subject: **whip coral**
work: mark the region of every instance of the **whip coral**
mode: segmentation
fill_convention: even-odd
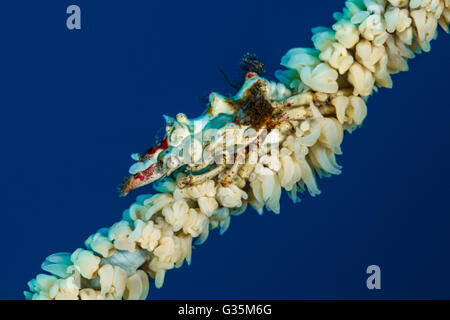
[[[297,48],[289,50],[280,62],[286,69],[275,72],[278,82],[269,81],[258,74],[263,68],[254,56],[246,56],[244,62],[249,66],[243,85],[232,98],[211,92],[206,110],[199,118],[189,119],[181,113],[174,118],[166,117],[166,134],[162,140],[143,154],[136,153],[131,156],[137,162],[129,168],[130,175],[119,188],[123,197],[134,189],[153,183],[156,194],[138,196],[135,202],[123,214],[122,220],[110,227],[100,229],[85,241],[85,249],[80,248],[71,253],[59,253],[49,256],[41,266],[49,274],[40,274],[28,283],[30,292],[25,292],[26,299],[146,299],[149,289],[149,278],[154,279],[156,287],[162,287],[167,270],[182,266],[185,260],[190,265],[192,247],[206,241],[210,230],[218,228],[221,234],[228,229],[232,217],[243,213],[249,205],[261,213],[265,210],[280,213],[280,198],[283,188],[294,202],[298,201],[298,194],[307,190],[312,196],[320,194],[315,177],[338,175],[342,171],[336,160],[345,131],[351,132],[361,126],[367,114],[366,102],[369,96],[380,87],[392,88],[391,75],[408,69],[408,60],[420,53],[430,51],[430,41],[437,37],[438,23],[447,33],[450,20],[450,0],[347,0],[343,10],[334,14],[335,22],[331,28],[318,27],[313,29],[313,48]]]

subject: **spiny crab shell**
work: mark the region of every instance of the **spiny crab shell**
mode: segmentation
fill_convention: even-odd
[[[330,96],[322,93],[312,94],[310,91],[294,95],[283,84],[269,81],[253,72],[247,72],[242,88],[232,97],[227,97],[211,92],[206,111],[200,116],[194,119],[189,119],[181,112],[174,118],[165,115],[166,125],[164,138],[143,154],[135,153],[130,156],[136,161],[129,169],[130,176],[119,187],[121,195],[125,196],[132,190],[168,177],[175,178],[179,187],[191,186],[206,181],[229,169],[220,180],[224,187],[232,181],[236,182],[238,165],[244,165],[241,171],[249,170],[254,163],[246,163],[245,156],[251,144],[262,150],[277,148],[287,135],[292,133],[302,120],[336,114],[334,107],[329,104]]]

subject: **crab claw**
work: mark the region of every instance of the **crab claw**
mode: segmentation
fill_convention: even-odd
[[[166,136],[162,141],[156,144],[148,150],[145,154],[140,157],[140,161],[144,161],[149,159],[157,157],[158,154],[162,151],[168,148],[168,137]]]
[[[167,172],[161,168],[157,160],[160,153],[168,148],[168,140],[166,136],[160,143],[158,143],[151,148],[144,154],[133,154],[132,157],[137,162],[130,167],[130,172],[131,176],[127,177],[123,183],[119,187],[119,189],[121,196],[125,196],[132,190],[151,183],[165,176]]]
[[[136,173],[126,178],[124,182],[119,186],[119,189],[121,196],[125,196],[132,190],[143,186],[151,183],[165,176],[165,174],[159,167],[157,162],[149,167],[145,170]]]

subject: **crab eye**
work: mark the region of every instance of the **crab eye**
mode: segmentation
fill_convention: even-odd
[[[185,123],[187,122],[187,118],[185,114],[181,113],[180,113],[176,115],[176,118],[179,123]]]
[[[173,155],[169,157],[167,161],[167,167],[171,169],[175,169],[179,166],[180,162],[179,158]]]

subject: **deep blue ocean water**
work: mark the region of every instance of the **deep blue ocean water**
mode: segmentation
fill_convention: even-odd
[[[0,299],[22,299],[27,282],[40,272],[40,264],[50,253],[75,250],[97,228],[113,225],[138,194],[152,192],[151,187],[142,188],[125,198],[119,198],[116,188],[132,163],[129,154],[145,150],[153,144],[155,135],[164,124],[162,114],[174,115],[181,111],[192,117],[200,114],[204,106],[203,98],[213,90],[225,94],[232,92],[218,69],[236,76],[240,57],[247,52],[256,53],[266,65],[267,75],[271,80],[283,54],[292,47],[310,47],[311,27],[333,24],[332,13],[342,8],[345,1],[255,0],[201,1],[20,1],[1,1],[0,8],[0,96],[1,168]],[[323,194],[314,198],[304,194],[302,203],[294,205],[286,195],[282,196],[281,214],[266,213],[261,217],[253,209],[232,220],[229,230],[221,237],[215,230],[205,244],[194,249],[192,266],[168,272],[163,289],[150,288],[150,297],[156,299],[271,299],[385,299],[450,298],[450,167],[449,36],[441,31],[430,52],[410,61],[410,72],[394,75],[394,90],[382,89],[369,100],[369,114],[362,128],[345,137],[339,163],[343,165],[343,175],[318,181]],[[69,31],[66,27],[66,7],[71,4],[79,5],[82,12],[82,29]],[[373,264],[381,267],[381,290],[367,290],[366,285],[366,267]]]

